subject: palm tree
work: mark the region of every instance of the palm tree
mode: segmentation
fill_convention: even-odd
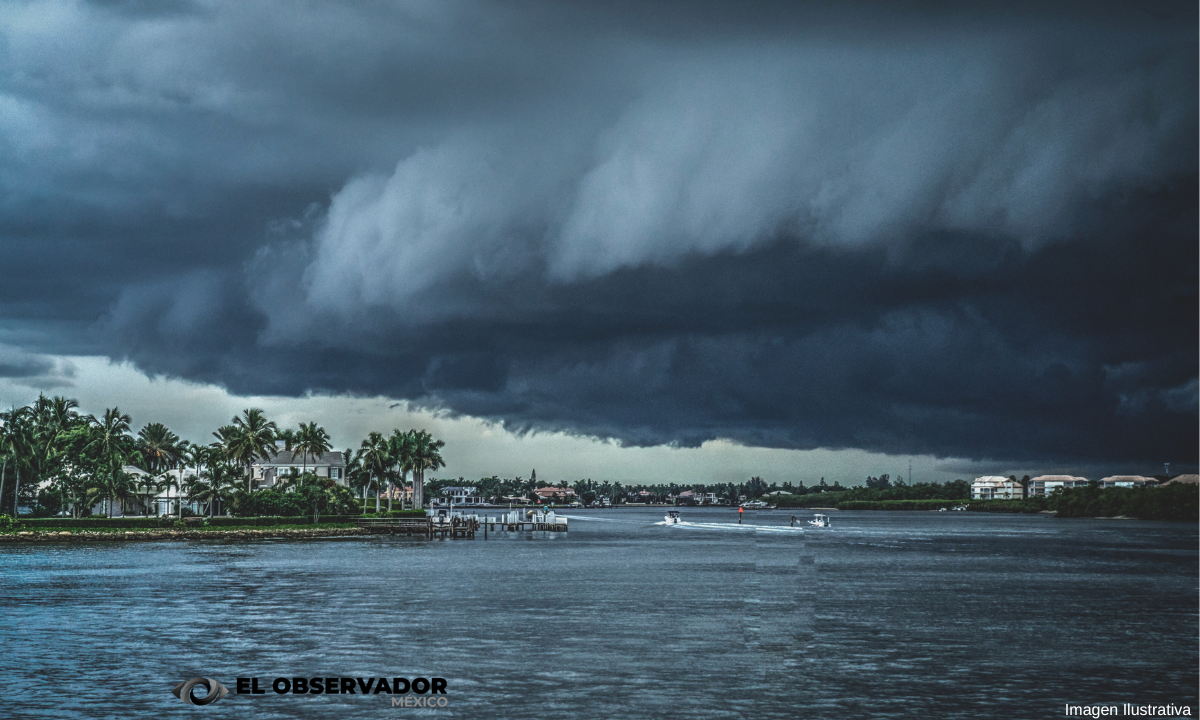
[[[56,395],[45,404],[43,415],[46,428],[42,453],[44,457],[43,467],[51,483],[51,487],[58,490],[61,507],[68,507],[68,485],[73,492],[79,480],[79,462],[74,451],[77,439],[76,430],[86,426],[86,420],[77,412],[78,404],[75,400]]]
[[[370,483],[370,476],[364,469],[360,457],[349,448],[344,451],[346,485],[353,490],[359,491],[363,504],[363,513],[367,513],[366,498],[366,493]]]
[[[446,465],[440,451],[445,445],[445,441],[435,440],[425,429],[412,433],[413,441],[413,454],[411,464],[413,472],[413,507],[419,509],[423,507],[423,490],[424,474],[426,470],[435,470]]]
[[[176,488],[180,518],[182,518],[183,499],[185,493],[194,481],[205,474],[209,466],[227,460],[225,447],[218,442],[205,446],[182,441],[180,445],[180,455],[178,463],[179,473],[166,476],[159,488]],[[217,431],[230,429],[234,426],[226,426]]]
[[[77,402],[61,397],[48,398],[42,393],[33,404],[19,409],[15,408],[7,415],[14,434],[9,440],[20,445],[11,445],[10,450],[18,451],[18,462],[14,464],[16,483],[14,502],[14,514],[19,504],[20,480],[21,476],[19,469],[23,465],[32,487],[39,486],[44,479],[48,479],[54,474],[52,470],[55,462],[62,459],[57,447],[60,436],[78,421]]]
[[[162,476],[179,467],[184,459],[188,443],[181,441],[178,436],[161,423],[149,423],[138,432],[138,447],[142,460],[143,469],[150,474],[144,484],[148,487],[162,487]]]
[[[21,469],[23,465],[28,467],[34,440],[32,413],[28,407],[12,408],[9,412],[0,413],[0,423],[3,427],[3,431],[0,435],[0,450],[5,458],[3,467],[5,472],[11,464],[14,473],[15,483],[13,494],[13,517],[18,516]],[[3,485],[0,479],[0,505],[3,501]]]
[[[195,476],[170,473],[171,474],[164,475],[160,483],[157,487],[160,489],[168,490],[168,499],[170,489],[176,490],[176,496],[178,517],[182,520],[182,511],[187,488],[189,483]],[[168,502],[167,514],[170,514],[171,509]]]
[[[380,512],[379,489],[379,480],[386,477],[392,460],[387,440],[378,432],[371,432],[361,445],[356,457],[363,469],[375,482],[376,505],[375,512]]]
[[[251,490],[251,467],[256,459],[269,460],[274,456],[275,447],[274,443],[277,427],[275,423],[267,420],[262,410],[257,408],[244,409],[242,417],[233,417],[233,425],[238,431],[230,448],[232,457],[245,466],[247,486],[247,490]]]
[[[388,451],[390,459],[388,477],[390,486],[397,483],[402,490],[408,472],[412,467],[416,445],[414,432],[401,433],[398,429],[394,429],[387,442]],[[388,500],[388,510],[391,511],[392,494],[389,487]]]
[[[108,516],[112,517],[112,503],[119,496],[123,496],[127,493],[128,477],[124,470],[125,461],[134,453],[134,442],[130,434],[130,416],[120,413],[119,408],[115,407],[106,410],[102,420],[91,418],[93,429],[93,438],[87,449],[98,458],[100,470],[97,479],[109,497]]]
[[[207,504],[209,518],[215,515],[215,508],[218,502],[228,502],[237,486],[237,467],[223,462],[218,461],[206,465],[203,471],[196,475],[188,476],[186,487],[187,493],[190,500],[196,500]]]
[[[138,444],[147,470],[153,475],[157,475],[175,467],[182,455],[180,438],[161,423],[149,423],[138,432]]]
[[[36,421],[37,451],[36,455],[38,468],[43,476],[50,474],[53,463],[60,457],[57,446],[62,436],[81,420],[76,409],[78,405],[77,401],[59,396],[50,398],[40,395],[34,406],[34,414]]]
[[[301,424],[294,441],[295,449],[302,453],[302,473],[307,473],[307,456],[312,455],[315,460],[331,450],[330,435],[321,427],[317,426],[314,421],[307,424]]]
[[[241,429],[235,425],[225,425],[212,432],[217,441],[212,443],[212,447],[217,448],[224,458],[239,465],[243,464],[239,454],[242,448],[240,437],[242,433]]]

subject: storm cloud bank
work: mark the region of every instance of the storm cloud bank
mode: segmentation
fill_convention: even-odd
[[[137,3],[36,3],[3,12],[7,61],[0,101],[3,249],[22,270],[0,293],[5,318],[94,323],[87,342],[150,371],[215,382],[242,393],[377,392],[533,429],[564,429],[639,444],[695,444],[717,437],[773,447],[822,447],[995,459],[1106,462],[1194,461],[1197,454],[1197,86],[1195,6],[985,8],[966,12],[924,5],[832,6],[664,4],[412,3],[358,9],[191,3],[147,14]]]

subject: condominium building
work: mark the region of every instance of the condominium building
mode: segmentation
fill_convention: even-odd
[[[1084,487],[1090,483],[1087,478],[1065,475],[1043,475],[1032,478],[1029,485],[1029,496],[1045,496],[1059,488]]]
[[[1137,487],[1154,487],[1158,485],[1158,481],[1154,478],[1142,476],[1125,475],[1121,476],[1111,476],[1103,478],[1099,482],[1099,486],[1103,488],[1118,487],[1134,488]]]
[[[1019,481],[1009,478],[998,476],[984,476],[974,479],[972,486],[972,499],[980,500],[1001,499],[1023,499],[1025,495],[1025,489]]]

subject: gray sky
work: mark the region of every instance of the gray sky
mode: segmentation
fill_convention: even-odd
[[[112,385],[129,390],[118,402],[193,435],[250,401],[325,422],[340,443],[354,441],[367,414],[392,427],[390,401],[434,415],[471,450],[461,475],[528,472],[525,464],[598,479],[610,466],[683,476],[712,456],[712,472],[803,477],[829,462],[847,479],[899,470],[911,455],[943,479],[964,469],[1087,468],[1151,472],[1165,461],[1192,470],[1198,454],[1197,13],[1194,3],[725,3],[513,2],[277,3],[33,1],[0,9],[0,384],[18,398],[37,387],[101,404]],[[177,381],[92,386],[98,357]],[[209,403],[182,416],[162,398],[186,387],[210,387]],[[352,411],[338,397],[389,398]],[[569,436],[610,439],[623,446],[554,441]],[[486,458],[504,456],[516,469],[488,468]]]

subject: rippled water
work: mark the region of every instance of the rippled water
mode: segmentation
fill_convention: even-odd
[[[751,512],[740,529],[729,509],[684,509],[691,526],[662,526],[660,509],[575,512],[569,534],[491,535],[487,541],[430,541],[380,537],[294,542],[209,542],[1,547],[0,679],[8,694],[0,714],[10,717],[483,717],[500,718],[969,717],[1062,718],[1064,703],[1114,702],[1197,704],[1198,531],[1193,525],[961,513],[832,513],[832,529],[791,530],[784,511]],[[392,709],[386,695],[233,695],[205,708],[188,707],[169,694],[174,683],[196,676],[212,676],[232,687],[235,677],[381,676],[448,678],[447,709]]]

